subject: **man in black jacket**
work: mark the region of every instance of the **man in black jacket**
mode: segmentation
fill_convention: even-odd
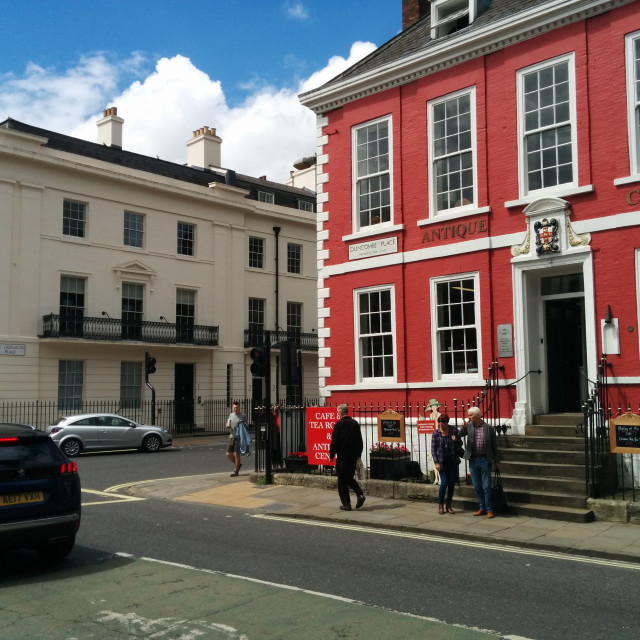
[[[365,497],[354,476],[358,459],[360,458],[363,448],[363,442],[359,423],[352,418],[348,416],[348,405],[342,404],[337,407],[340,418],[334,426],[330,448],[330,460],[337,456],[336,467],[338,482],[338,490],[341,502],[340,510],[348,511],[352,509],[350,500],[349,487],[353,490],[357,496],[356,509],[361,508],[365,501]]]

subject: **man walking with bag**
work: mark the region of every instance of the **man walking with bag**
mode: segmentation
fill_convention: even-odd
[[[348,405],[340,404],[337,408],[340,418],[336,423],[333,429],[330,450],[330,461],[337,455],[336,470],[338,481],[338,490],[341,502],[340,510],[348,511],[352,509],[350,500],[349,487],[353,490],[357,496],[356,509],[360,509],[366,500],[362,490],[354,477],[357,463],[362,453],[363,447],[363,442],[359,423],[352,418],[348,416]]]
[[[479,407],[471,407],[468,411],[469,422],[460,430],[460,437],[467,436],[467,445],[465,450],[464,459],[469,461],[469,469],[473,485],[479,504],[479,509],[472,515],[477,516],[485,515],[490,519],[495,517],[492,494],[491,477],[492,468],[498,470],[500,458],[495,430],[482,419]]]

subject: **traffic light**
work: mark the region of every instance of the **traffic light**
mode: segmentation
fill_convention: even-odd
[[[298,365],[298,352],[296,342],[289,340],[280,343],[280,359],[281,385],[300,385],[300,369]]]
[[[269,347],[265,346],[256,346],[251,349],[250,356],[252,363],[250,367],[251,374],[255,377],[266,377],[270,366],[270,354]]]
[[[145,352],[145,377],[148,379],[149,374],[154,374],[156,371],[156,358],[150,356],[148,352]]]

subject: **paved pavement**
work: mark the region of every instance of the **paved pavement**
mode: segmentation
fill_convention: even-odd
[[[340,511],[337,490],[299,484],[257,485],[254,470],[247,470],[249,459],[237,477],[230,477],[229,472],[150,481],[118,487],[117,492],[144,497],[202,503],[236,508],[277,517],[301,518],[419,533],[450,538],[488,542],[504,545],[640,563],[640,525],[598,521],[587,523],[573,523],[514,515],[498,516],[491,520],[484,517],[474,517],[470,511],[457,511],[455,515],[439,515],[434,502],[392,499],[368,495],[361,510]],[[275,482],[311,482],[309,478],[287,474],[276,474]],[[194,446],[214,442],[210,439],[194,439],[174,443],[178,446]]]

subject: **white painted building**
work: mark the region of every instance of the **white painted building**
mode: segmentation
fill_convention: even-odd
[[[98,123],[98,143],[92,143],[8,119],[0,124],[0,294],[4,303],[0,309],[0,401],[58,401],[67,405],[89,400],[119,400],[130,403],[148,399],[150,391],[145,384],[145,351],[158,360],[151,379],[158,399],[180,402],[187,412],[175,422],[199,424],[201,401],[212,398],[264,398],[263,380],[251,377],[249,353],[256,332],[281,330],[277,337],[300,336],[303,396],[317,397],[317,302],[315,192],[221,169],[221,139],[208,127],[197,130],[187,144],[185,166],[122,150],[123,121],[111,107]],[[271,401],[282,401],[293,392],[278,383],[278,350],[272,350]]]

